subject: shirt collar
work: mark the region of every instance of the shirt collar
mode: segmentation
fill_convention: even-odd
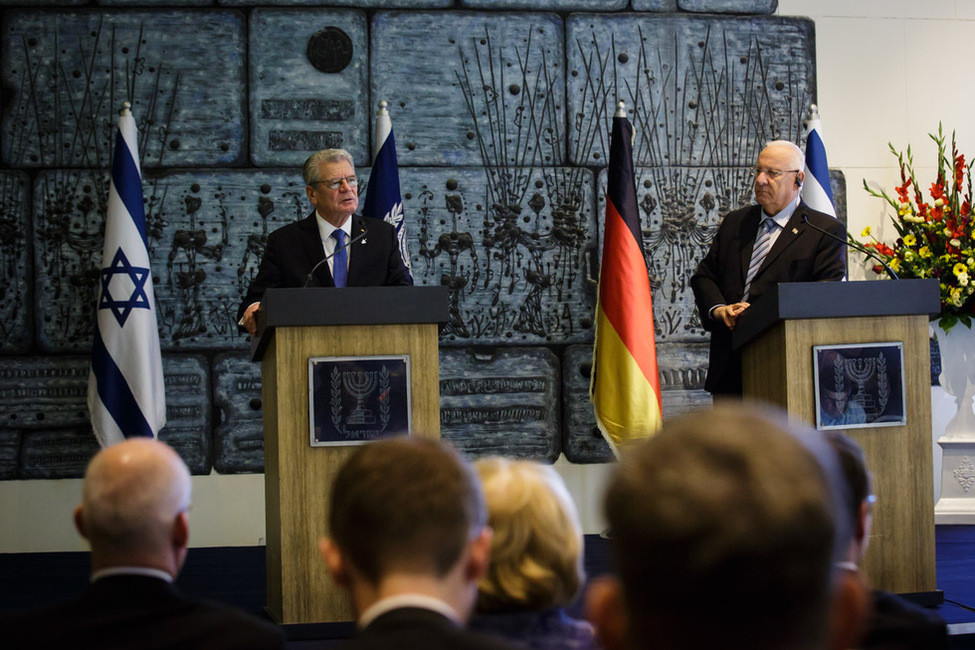
[[[463,627],[462,621],[458,613],[448,603],[436,598],[419,594],[401,594],[379,600],[363,612],[357,623],[359,629],[365,628],[377,618],[390,611],[407,607],[424,609],[436,612],[446,617],[459,627]]]
[[[147,567],[127,566],[118,566],[99,570],[92,573],[90,577],[90,582],[93,583],[104,578],[116,576],[139,576],[150,577],[160,579],[173,584],[173,576],[167,572],[157,569]]]
[[[323,241],[328,241],[331,237],[332,232],[337,229],[336,227],[324,219],[316,210],[316,222],[319,228],[320,236]],[[351,232],[353,217],[350,216],[345,222],[340,229],[346,234],[346,241],[351,236]]]
[[[797,208],[801,200],[801,197],[797,195],[795,199],[784,207],[781,211],[774,215],[768,215],[763,208],[762,211],[763,218],[771,218],[779,228],[784,228],[787,223]]]

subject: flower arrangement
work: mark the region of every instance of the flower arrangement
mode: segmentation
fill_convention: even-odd
[[[911,147],[907,149],[906,156],[890,145],[890,150],[898,159],[902,183],[895,188],[896,197],[889,196],[883,189],[875,190],[863,180],[863,187],[869,194],[883,199],[894,208],[897,216],[890,217],[899,237],[890,245],[878,241],[868,226],[862,233],[861,238],[872,240],[863,244],[850,235],[851,242],[871,250],[902,278],[937,279],[940,284],[941,310],[937,317],[946,333],[959,322],[971,328],[971,315],[975,313],[975,234],[973,229],[971,163],[966,164],[965,156],[959,153],[952,132],[949,154],[945,136],[939,124],[938,135],[928,134],[938,146],[937,178],[929,190],[929,199],[924,196],[915,174]],[[872,270],[879,274],[885,270],[877,264]]]

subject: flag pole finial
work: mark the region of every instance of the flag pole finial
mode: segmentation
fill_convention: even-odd
[[[625,103],[623,100],[619,100],[617,104],[617,109],[615,113],[614,117],[626,117]]]
[[[385,116],[389,114],[387,108],[388,104],[386,100],[380,100],[378,104],[380,110],[377,112],[377,116]]]
[[[818,104],[810,104],[810,113],[809,120],[815,120],[819,119],[818,108]]]
[[[131,116],[131,103],[127,101],[122,102],[122,107],[118,114],[125,117]]]

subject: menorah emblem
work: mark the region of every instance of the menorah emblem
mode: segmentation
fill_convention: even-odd
[[[375,389],[378,381],[376,371],[355,370],[342,373],[342,384],[347,392],[356,400],[356,405],[346,419],[346,424],[356,425],[375,424],[375,419],[371,409],[364,408],[364,399]]]

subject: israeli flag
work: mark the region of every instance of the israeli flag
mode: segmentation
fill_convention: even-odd
[[[807,124],[807,139],[805,153],[805,176],[801,190],[801,198],[809,207],[835,217],[836,216],[831,189],[826,152],[822,137],[822,128],[817,106],[813,104],[810,108],[810,118]]]
[[[166,423],[165,393],[152,278],[150,268],[137,141],[137,128],[128,103],[124,102],[119,120],[113,159],[96,313],[88,390],[88,404],[95,436],[103,448],[132,436],[155,436]]]
[[[412,267],[406,239],[403,205],[398,175],[398,167],[394,136],[386,101],[380,101],[375,127],[375,144],[373,152],[373,164],[370,173],[363,211],[364,216],[381,219],[395,226],[401,256],[412,279]]]

